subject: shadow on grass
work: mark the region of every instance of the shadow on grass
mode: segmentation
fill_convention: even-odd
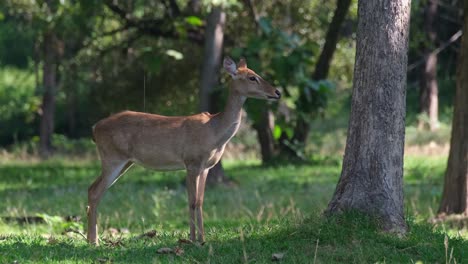
[[[33,189],[50,188],[51,186],[58,187],[74,186],[81,185],[86,188],[100,175],[100,166],[68,165],[55,164],[47,165],[42,164],[26,165],[21,165],[10,165],[0,166],[0,189],[8,190],[9,189]],[[183,171],[177,172],[156,172],[135,166],[121,178],[125,181],[145,185],[149,183],[156,183],[161,186],[172,188],[179,186],[181,181],[185,174]]]
[[[83,242],[77,243],[72,241],[60,242],[53,244],[48,244],[45,240],[35,239],[32,241],[28,241],[27,237],[15,242],[6,244],[0,242],[0,252],[4,252],[0,256],[1,263],[12,263],[35,262],[42,263],[51,262],[94,263],[146,263],[158,257],[156,250],[158,248],[153,245],[135,244],[130,247],[113,247],[105,246],[96,247],[88,245]],[[170,256],[165,257],[170,259]]]
[[[321,263],[413,263],[419,261],[426,263],[464,263],[468,261],[468,241],[458,238],[450,238],[446,248],[444,244],[445,235],[427,224],[418,224],[410,223],[410,232],[403,238],[399,238],[393,235],[383,233],[378,230],[375,224],[366,217],[355,213],[349,213],[342,216],[327,219],[318,217],[309,219],[300,225],[287,224],[273,231],[260,234],[254,230],[244,227],[243,235],[239,234],[237,238],[218,243],[214,241],[212,252],[224,252],[223,255],[229,256],[229,261],[222,263],[261,262],[270,262],[273,253],[285,253],[283,263],[310,263],[314,262]],[[197,258],[196,261],[206,261],[208,255],[203,258]]]
[[[119,247],[102,246],[97,248],[72,240],[50,245],[43,239],[21,237],[4,238],[0,243],[0,252],[6,252],[2,257],[3,262],[23,261],[94,262],[109,260],[116,263],[145,263],[153,261],[187,263],[199,262],[224,263],[243,263],[247,262],[270,263],[273,253],[284,253],[281,263],[350,263],[373,263],[377,262],[400,263],[414,263],[418,261],[425,263],[463,263],[468,261],[468,242],[462,239],[452,238],[448,239],[447,247],[444,246],[445,235],[426,224],[410,224],[411,231],[403,238],[379,232],[374,223],[364,216],[352,212],[342,216],[326,219],[316,216],[299,224],[285,220],[268,224],[254,223],[246,223],[228,228],[215,226],[209,232],[208,241],[204,246],[180,245],[185,251],[181,256],[157,254],[156,250],[164,246],[173,248],[178,245],[175,235],[164,236],[153,241],[141,240],[123,240],[123,246]]]

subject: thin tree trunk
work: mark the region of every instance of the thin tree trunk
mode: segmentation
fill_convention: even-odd
[[[315,70],[312,76],[314,80],[322,80],[327,78],[329,72],[330,66],[336,47],[338,41],[341,28],[349,9],[352,0],[338,0],[336,9],[332,20],[329,26],[325,39],[325,43],[316,65]],[[307,140],[308,136],[310,132],[310,126],[309,121],[304,119],[303,117],[299,116],[297,123],[295,127],[293,137],[293,141],[303,144],[305,144]]]
[[[222,161],[220,160],[214,167],[210,169],[207,178],[206,183],[210,186],[221,184],[229,184],[231,181],[226,177],[224,169],[222,165]]]
[[[204,50],[204,57],[202,69],[200,96],[200,111],[212,111],[211,102],[213,90],[217,86],[219,79],[219,72],[220,70],[224,33],[225,13],[218,7],[213,7],[213,8],[207,19],[207,25]]]
[[[456,93],[454,105],[454,114],[452,124],[451,144],[446,172],[442,199],[439,210],[439,214],[459,214],[463,213],[468,216],[468,123],[468,74],[468,57],[468,1],[464,1],[464,17],[462,41],[457,72]]]
[[[276,153],[275,140],[273,136],[274,118],[272,112],[266,104],[265,107],[261,113],[259,119],[254,121],[252,128],[256,131],[258,140],[260,146],[262,162],[263,164],[267,164],[272,162],[274,158]],[[260,34],[260,30],[258,22],[259,18],[256,8],[254,4],[251,0],[243,0],[244,6],[247,8],[254,23],[257,34]]]
[[[256,131],[260,146],[261,151],[262,163],[266,164],[270,163],[273,159],[275,155],[275,147],[273,134],[272,127],[274,123],[273,114],[267,107],[262,112],[259,121],[254,124],[253,127]]]
[[[199,104],[200,111],[205,111],[216,112],[220,109],[215,109],[215,105],[213,101],[213,92],[219,81],[219,73],[221,65],[221,59],[223,46],[225,14],[220,7],[213,7],[213,8],[207,19],[207,25],[205,38],[204,55],[202,70],[200,93],[200,106]],[[227,182],[229,181],[224,172],[221,161],[220,160],[209,172],[207,178],[207,184],[212,185]]]
[[[198,15],[200,13],[201,9],[201,4],[200,0],[190,0],[188,4],[187,5],[188,9],[190,14],[193,14]]]
[[[349,210],[356,210],[367,214],[379,220],[382,229],[390,232],[405,233],[408,229],[404,218],[403,201],[403,157],[404,151],[406,78],[407,66],[408,32],[410,9],[410,0],[388,1],[384,0],[358,1],[358,23],[356,56],[351,110],[346,147],[341,176],[334,195],[329,204],[326,213],[330,215]]]
[[[438,0],[429,0],[425,12],[424,26],[426,34],[427,34],[429,42],[425,47],[425,61],[422,69],[420,83],[420,112],[426,114],[429,118],[429,127],[431,131],[437,130],[439,126],[438,117],[438,95],[437,72],[437,53],[432,52],[437,38],[437,32],[434,26],[434,21],[437,14]],[[426,123],[425,120],[419,120],[419,128],[422,129]]]
[[[66,92],[67,107],[67,111],[68,121],[67,119],[68,127],[68,136],[72,138],[76,138],[78,136],[77,133],[77,86],[71,80],[77,80],[76,71],[77,73],[76,65],[72,63],[69,67],[68,73],[69,75],[69,79],[67,83],[68,84],[65,90]]]
[[[48,157],[52,151],[52,145],[51,140],[54,129],[55,96],[56,92],[56,71],[57,67],[56,62],[56,40],[54,34],[50,32],[44,34],[43,46],[44,44],[43,82],[42,101],[41,109],[40,132],[39,150],[42,157]]]
[[[39,72],[40,70],[39,64],[40,66],[40,56],[41,52],[40,47],[40,42],[37,41],[34,46],[34,54],[33,59],[34,65],[35,85],[35,93],[36,95],[41,94],[41,85]]]

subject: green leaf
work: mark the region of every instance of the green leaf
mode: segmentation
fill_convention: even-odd
[[[193,26],[202,26],[203,24],[203,22],[199,17],[195,16],[189,16],[185,18],[185,21],[189,24]]]
[[[154,72],[159,72],[162,63],[162,59],[161,58],[156,56],[152,56],[149,54],[148,54],[143,57],[143,60],[149,71]]]
[[[260,18],[258,22],[261,30],[266,34],[268,35],[270,34],[272,30],[271,21],[268,19],[263,17],[261,18]]]
[[[278,140],[280,137],[282,133],[282,130],[280,126],[279,125],[275,125],[274,127],[273,134],[273,138],[274,136],[275,140]]]
[[[231,56],[234,58],[238,58],[242,56],[244,52],[242,48],[238,47],[236,47],[232,49],[231,52]]]
[[[293,136],[294,131],[293,130],[291,127],[286,127],[285,126],[284,131],[288,137],[288,138],[292,138]]]
[[[177,60],[179,60],[183,59],[184,56],[183,55],[181,52],[174,50],[170,49],[166,51],[166,54],[171,57],[172,57]]]

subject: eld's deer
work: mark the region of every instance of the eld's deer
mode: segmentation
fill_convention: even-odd
[[[135,163],[157,170],[187,170],[186,185],[188,193],[190,224],[190,239],[195,242],[195,218],[197,219],[198,241],[204,242],[203,214],[202,210],[206,178],[209,170],[220,160],[227,143],[236,133],[241,121],[241,109],[247,97],[263,99],[279,99],[282,94],[253,71],[247,68],[245,60],[241,59],[238,66],[229,58],[224,58],[224,68],[232,77],[228,100],[224,112],[212,114],[206,112],[190,116],[171,117],[138,112],[126,111],[111,116],[98,122],[93,128],[93,138],[96,143],[102,166],[101,174],[89,188],[88,193],[88,225],[87,238],[89,243],[98,244],[97,219],[97,207],[105,191],[131,166]]]

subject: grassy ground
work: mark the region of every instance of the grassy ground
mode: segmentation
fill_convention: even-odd
[[[100,206],[100,230],[103,246],[97,247],[88,246],[82,236],[69,230],[84,232],[87,187],[99,173],[98,163],[88,162],[52,161],[40,164],[12,163],[0,165],[0,212],[4,216],[22,219],[27,216],[41,216],[47,223],[20,224],[4,220],[0,225],[0,263],[40,263],[44,262],[61,263],[111,263],[186,262],[237,263],[249,262],[264,263],[271,262],[272,254],[283,253],[282,263],[367,263],[371,262],[406,263],[421,261],[425,263],[459,263],[468,262],[468,236],[463,223],[433,226],[426,223],[437,209],[446,157],[410,157],[405,160],[405,188],[407,217],[411,230],[405,238],[399,238],[377,232],[374,224],[363,216],[352,214],[332,219],[323,219],[321,215],[333,193],[340,171],[339,158],[321,159],[316,165],[290,166],[267,168],[259,166],[258,161],[226,163],[227,173],[238,183],[237,187],[217,187],[207,189],[204,210],[207,244],[200,246],[177,242],[182,238],[187,238],[188,230],[186,192],[182,183],[184,176],[182,172],[158,173],[135,167],[108,191]],[[164,246],[175,250],[179,254],[160,254],[156,251]],[[62,216],[77,216],[82,218],[77,222],[63,221]],[[156,236],[141,235],[151,230],[156,230]]]

